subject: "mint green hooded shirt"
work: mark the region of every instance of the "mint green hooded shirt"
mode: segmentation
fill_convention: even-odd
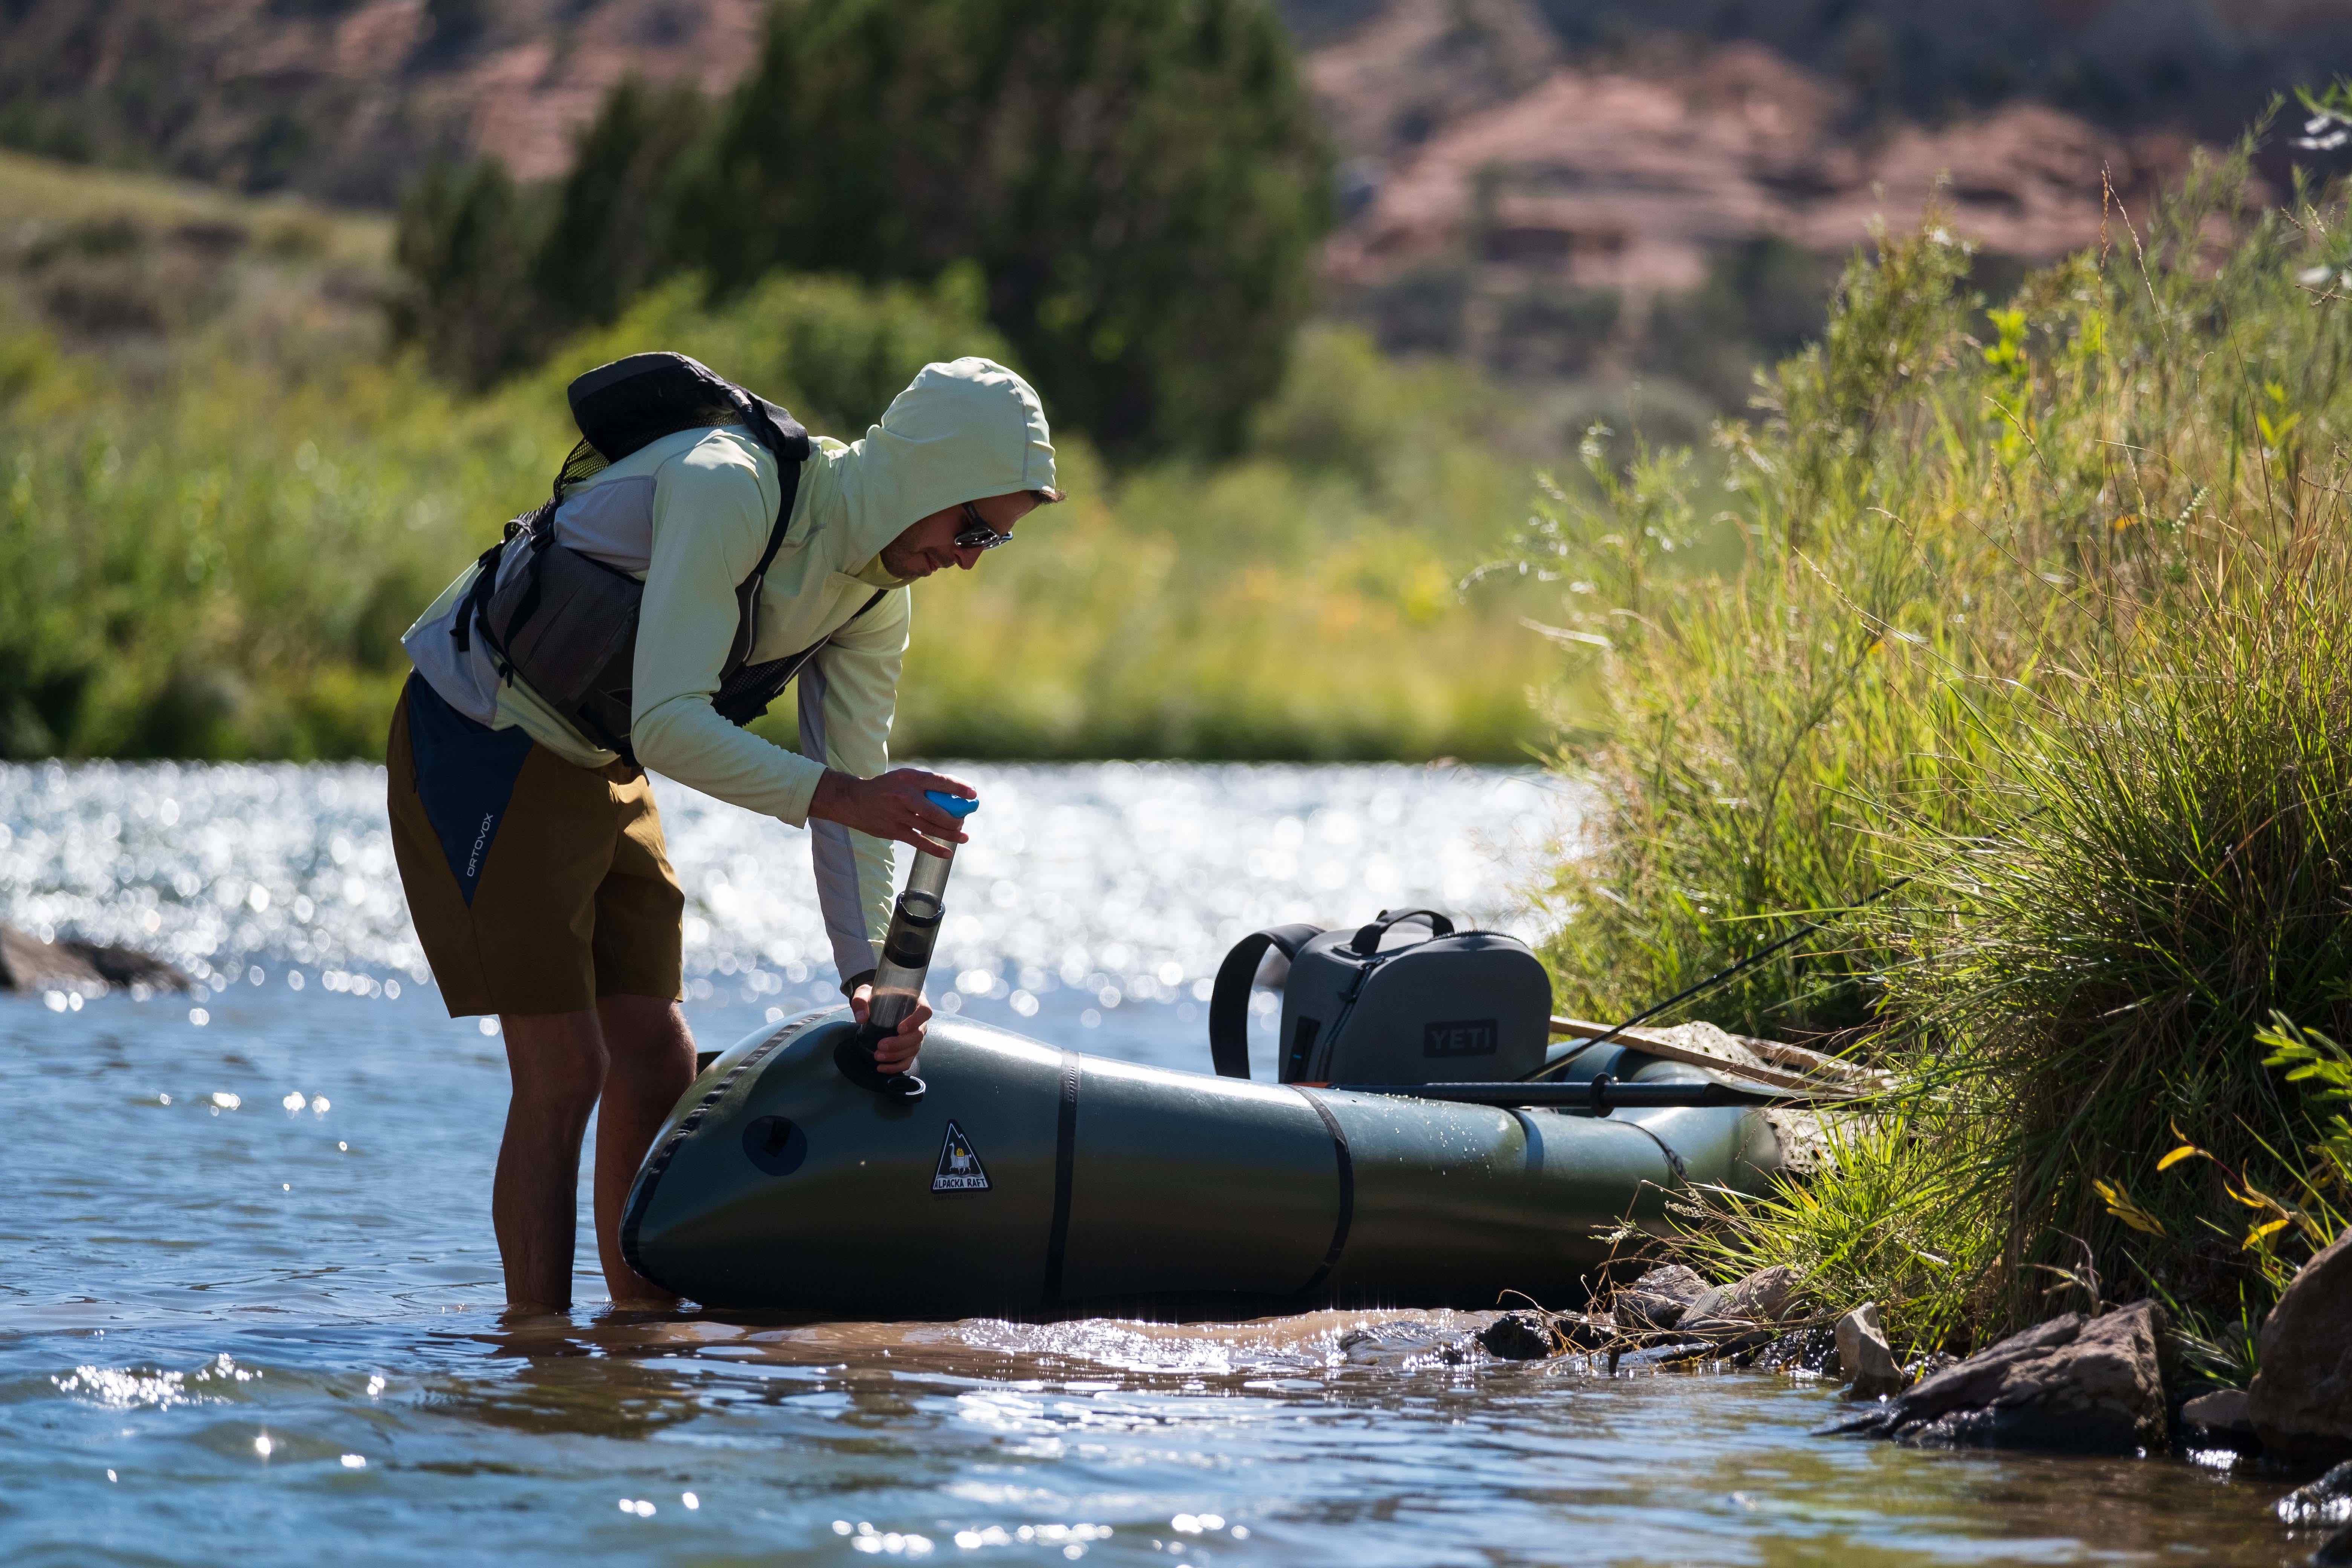
[[[879,568],[878,551],[919,519],[966,500],[1055,485],[1049,428],[1035,392],[1015,373],[982,358],[929,364],[857,443],[822,439],[803,467],[787,532],[764,580],[752,662],[781,658],[832,637],[798,679],[799,751],[788,751],[722,720],[709,705],[736,629],[735,588],[758,564],[780,492],[772,457],[740,426],[685,431],[652,443],[567,491],[555,519],[558,541],[640,577],[645,584],[634,668],[633,748],[643,765],[717,797],[800,826],[826,767],[867,778],[887,770],[898,676],[910,623],[909,593]],[[518,681],[501,682],[479,637],[463,653],[448,635],[474,574],[470,567],[427,610],[404,638],[419,672],[453,708],[495,728],[517,726],[567,761],[597,768],[614,761]],[[811,826],[818,891],[837,966],[845,980],[873,969],[892,902],[890,845],[821,820]]]

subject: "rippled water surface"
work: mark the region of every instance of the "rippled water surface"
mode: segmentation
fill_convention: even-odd
[[[404,920],[373,769],[0,767],[0,919],[149,946],[205,976],[200,996],[0,999],[0,1066],[10,1105],[0,1187],[0,1558],[12,1563],[842,1563],[891,1557],[980,1563],[1475,1564],[1527,1563],[2280,1563],[2298,1558],[2268,1513],[2280,1487],[2186,1465],[1929,1456],[1808,1436],[1834,1407],[1830,1391],[1761,1374],[1594,1376],[1574,1363],[1497,1363],[1464,1346],[1475,1316],[1331,1312],[1234,1326],[801,1323],[625,1320],[600,1312],[592,1254],[570,1319],[502,1324],[486,1196],[506,1088],[499,1041],[440,1009]],[[1516,897],[1572,812],[1536,777],[1472,770],[1077,766],[964,769],[987,803],[958,871],[934,988],[965,1012],[1087,1051],[1205,1068],[1204,987],[1227,942],[1261,922],[1358,921],[1380,907],[1433,903],[1528,932],[1537,917]],[[833,996],[800,834],[665,788],[671,849],[690,896],[688,1015],[706,1047]]]

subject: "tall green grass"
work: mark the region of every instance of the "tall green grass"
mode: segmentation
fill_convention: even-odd
[[[1942,769],[1937,723],[1975,677],[2006,673],[2014,658],[2000,629],[1969,616],[1972,589],[1952,568],[1977,568],[1984,552],[1968,535],[1993,455],[1969,393],[1938,384],[1969,347],[1966,250],[1933,229],[1889,244],[1843,279],[1823,342],[1780,367],[1761,390],[1765,421],[1720,428],[1721,479],[1683,453],[1643,453],[1616,476],[1600,441],[1587,442],[1588,482],[1552,489],[1521,547],[1569,587],[1559,632],[1586,667],[1580,686],[1599,705],[1575,716],[1598,742],[1562,759],[1602,784],[1592,855],[1564,863],[1556,890],[1573,912],[1550,952],[1569,1006],[1590,1015],[1629,1012],[1865,893],[1888,875],[1887,836],[1898,804],[1929,799]],[[1709,1000],[1710,1015],[1753,1031],[1815,1034],[1861,1026],[1871,1018],[1871,956],[1835,941],[1801,945]],[[1745,540],[1745,561],[1726,574],[1676,569],[1711,517]],[[1882,503],[1898,496],[1920,504],[1910,516]]]
[[[1965,292],[1966,255],[1934,221],[1849,268],[1822,342],[1769,378],[1758,422],[1721,431],[1728,485],[1703,493],[1670,454],[1557,493],[1528,551],[1571,584],[1563,620],[1605,699],[1589,744],[1561,761],[1602,784],[1603,822],[1557,879],[1572,916],[1549,953],[1572,1006],[1631,1012],[1816,917],[1827,926],[1695,1009],[1756,1032],[1811,1037],[1897,1068],[1908,1088],[1847,1126],[1813,1185],[1727,1206],[1700,1248],[1723,1268],[1795,1262],[1833,1297],[1879,1296],[1898,1334],[1950,1343],[2037,1317],[2054,1299],[2163,1297],[2220,1342],[2275,1294],[2280,1259],[2330,1231],[2339,1177],[2314,1155],[2321,1115],[2260,1036],[2274,1013],[2343,1036],[2352,938],[2343,849],[2352,830],[2352,584],[2342,503],[2352,321],[2310,289],[2339,268],[2340,195],[2261,211],[2235,160],[2204,165],[2160,212],[2112,215],[2109,244],[2039,273],[2004,310]],[[1674,521],[1713,514],[1742,531],[1745,562],[1723,575],[1673,572]],[[2252,1248],[2236,1184],[2284,1197],[2303,1216]],[[2183,1142],[2210,1157],[2157,1168]]]
[[[2293,552],[2242,584],[2215,563],[2098,665],[2055,682],[1999,747],[1999,770],[1985,784],[2005,825],[1978,838],[1922,841],[1943,856],[1926,868],[1926,892],[1885,931],[1905,960],[1888,970],[1885,1011],[1923,1041],[1965,1047],[1926,1070],[1978,1123],[1957,1140],[2003,1217],[1996,1270],[2014,1315],[2028,1306],[2036,1277],[2087,1255],[2110,1276],[2189,1304],[2220,1302],[2273,1286],[2261,1249],[2247,1249],[2244,1205],[2227,1194],[2223,1169],[2268,1190],[2299,1194],[2315,1125],[2307,1099],[2268,1065],[2261,1031],[2278,1014],[2343,1035],[2352,994],[2352,583],[2341,558],[2340,517],[2325,516],[2324,560]],[[2187,1141],[2208,1148],[2219,1162],[2168,1177],[2154,1169],[2162,1153]]]

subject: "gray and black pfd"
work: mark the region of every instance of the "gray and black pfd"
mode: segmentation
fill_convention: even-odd
[[[1213,1059],[1220,1076],[1249,1077],[1245,1027],[1250,987],[1269,948],[1288,960],[1278,1039],[1277,1079],[1284,1083],[1410,1084],[1516,1080],[1541,1067],[1549,1046],[1551,995],[1549,974],[1525,944],[1504,933],[1456,930],[1450,919],[1435,910],[1387,911],[1353,931],[1291,924],[1254,932],[1231,949],[1214,981],[1208,1021]],[[1391,946],[1386,939],[1407,923],[1423,924],[1432,934],[1424,940]]]
[[[813,450],[809,435],[784,409],[741,388],[682,353],[657,352],[631,355],[587,372],[570,384],[566,396],[582,437],[559,469],[548,501],[507,523],[502,539],[481,555],[477,577],[450,632],[462,651],[478,629],[504,679],[520,679],[545,702],[596,744],[632,758],[633,668],[643,585],[635,577],[557,539],[557,513],[567,489],[666,435],[705,426],[740,425],[773,457],[780,500],[763,552],[750,574],[737,587],[738,622],[711,706],[739,726],[760,717],[824,644],[753,666],[760,589],[790,526],[801,467]],[[862,615],[885,595],[877,591],[856,613]]]

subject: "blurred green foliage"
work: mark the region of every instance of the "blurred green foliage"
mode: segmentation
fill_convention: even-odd
[[[415,286],[406,321],[436,364],[476,387],[535,361],[561,336],[612,319],[627,300],[662,278],[698,272],[722,301],[775,269],[929,284],[957,268],[971,271],[987,317],[1011,344],[1062,421],[1117,450],[1234,451],[1254,408],[1279,388],[1290,342],[1308,309],[1311,255],[1329,219],[1326,153],[1283,28],[1265,0],[783,0],[772,10],[757,64],[724,103],[624,82],[580,139],[574,169],[550,187],[519,188],[494,162],[428,172],[403,206],[399,256]]]
[[[791,407],[815,430],[854,439],[924,362],[971,352],[1021,363],[1019,350],[987,322],[977,269],[951,267],[928,286],[775,273],[710,308],[704,280],[687,274],[644,292],[610,325],[558,344],[539,365],[479,395],[460,391],[381,341],[383,228],[140,181],[0,159],[0,194],[32,216],[0,247],[0,755],[374,756],[405,662],[397,640],[412,619],[511,516],[535,503],[572,438],[562,389],[580,369],[648,346],[685,350]],[[1538,731],[1525,695],[1551,668],[1508,584],[1464,603],[1457,578],[1496,549],[1525,494],[1525,459],[1497,447],[1516,409],[1475,376],[1388,361],[1353,332],[1314,329],[1228,458],[1171,458],[1111,470],[1085,438],[1057,426],[1064,484],[1073,497],[978,570],[921,585],[895,743],[903,755],[1517,758]],[[68,282],[105,300],[106,310],[60,307]]]

